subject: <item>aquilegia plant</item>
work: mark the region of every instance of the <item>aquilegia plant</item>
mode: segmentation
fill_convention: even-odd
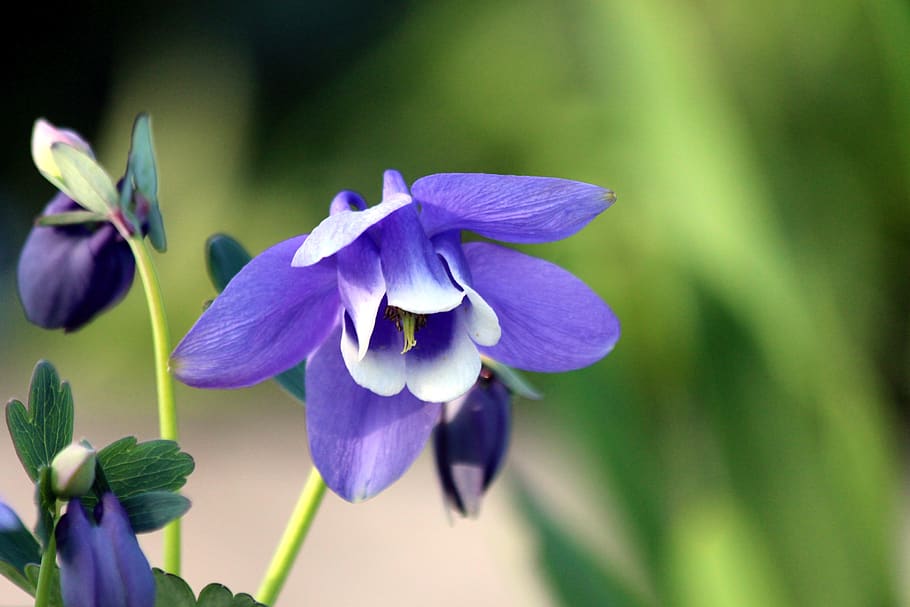
[[[38,120],[33,136],[33,156],[40,171],[60,190],[46,207],[23,248],[18,271],[19,296],[28,319],[43,328],[75,331],[118,302],[129,289],[136,271],[141,277],[151,317],[161,439],[141,443],[129,436],[97,451],[87,441],[73,442],[73,404],[70,389],[48,362],[40,361],[33,376],[27,406],[13,400],[7,407],[7,423],[18,455],[36,488],[39,521],[33,533],[0,501],[0,572],[35,597],[36,606],[93,607],[172,605],[274,605],[327,487],[351,503],[371,498],[392,484],[408,469],[431,438],[442,494],[451,512],[476,518],[485,492],[502,467],[509,444],[513,397],[540,398],[514,371],[561,372],[588,366],[610,353],[619,336],[619,321],[598,295],[572,274],[548,262],[486,240],[526,244],[556,241],[575,234],[615,201],[614,192],[591,184],[555,178],[481,174],[437,174],[419,178],[409,188],[399,171],[385,171],[381,202],[371,207],[357,192],[341,191],[329,205],[329,216],[309,233],[281,242],[253,258],[228,235],[213,236],[206,245],[209,273],[219,293],[175,348],[171,348],[160,288],[146,238],[161,253],[166,242],[158,204],[157,174],[148,116],[137,118],[125,174],[114,184],[80,135]],[[314,466],[255,599],[211,583],[197,598],[178,576],[181,556],[178,520],[191,505],[179,492],[195,464],[178,446],[172,376],[193,387],[241,388],[274,378],[306,407],[308,442]],[[135,535],[164,528],[164,571],[150,568]],[[487,239],[462,240],[469,233]]]

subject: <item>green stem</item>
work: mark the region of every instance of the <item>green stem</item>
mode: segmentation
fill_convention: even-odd
[[[319,472],[313,467],[266,573],[257,594],[257,601],[266,605],[273,605],[283,587],[323,498],[326,486]]]
[[[55,529],[59,514],[59,508],[55,503],[54,510],[54,524],[49,535],[48,544],[41,560],[35,595],[35,607],[47,607],[50,603],[50,599],[52,587],[51,583],[55,566],[56,556],[56,546]]]
[[[171,349],[169,332],[157,273],[147,245],[140,233],[126,238],[136,260],[136,266],[142,282],[147,299],[153,339],[160,436],[164,439],[178,441],[178,426],[173,381],[168,369],[168,361]],[[164,569],[171,574],[179,575],[181,566],[181,540],[180,519],[168,523],[163,532]]]

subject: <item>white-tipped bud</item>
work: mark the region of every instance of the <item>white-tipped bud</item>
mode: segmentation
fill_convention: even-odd
[[[89,145],[82,137],[72,130],[57,128],[44,119],[38,119],[35,123],[33,128],[31,144],[32,157],[35,165],[42,174],[59,188],[60,181],[62,176],[52,153],[52,144],[60,142],[67,144],[93,157],[92,151]]]
[[[88,492],[94,482],[95,475],[96,453],[87,443],[81,442],[71,444],[56,455],[51,464],[51,485],[53,493],[60,498],[73,498],[82,496]]]

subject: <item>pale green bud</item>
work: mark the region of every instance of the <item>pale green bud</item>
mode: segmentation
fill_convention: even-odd
[[[51,485],[53,493],[59,498],[72,498],[79,497],[87,493],[94,482],[95,475],[96,451],[85,441],[77,443],[73,443],[58,453],[53,460],[51,466]]]

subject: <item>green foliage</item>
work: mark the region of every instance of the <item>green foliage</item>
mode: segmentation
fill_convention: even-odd
[[[61,189],[71,198],[90,211],[100,215],[109,215],[111,210],[117,208],[118,202],[118,196],[115,188],[109,176],[90,155],[67,144],[58,141],[51,146],[51,153],[61,173]]]
[[[160,252],[167,251],[167,242],[158,199],[158,187],[157,166],[152,138],[150,119],[149,114],[141,113],[137,117],[134,123],[128,162],[127,175],[132,178],[132,183],[148,204],[149,239],[154,248]]]
[[[213,284],[220,294],[230,281],[252,258],[245,248],[235,239],[225,234],[216,234],[209,237],[206,242],[206,262],[209,276]],[[302,403],[305,402],[305,362],[302,362],[274,377],[277,382],[292,396]]]
[[[6,561],[0,559],[0,574],[21,589],[30,595],[34,596],[36,589],[35,584],[27,577],[25,573]]]
[[[252,258],[248,252],[236,239],[224,234],[214,234],[207,239],[205,247],[207,269],[211,282],[220,294],[230,281]]]
[[[121,500],[130,496],[151,491],[177,491],[185,484],[187,476],[193,472],[195,464],[191,455],[181,451],[179,445],[173,441],[158,439],[139,443],[136,438],[130,436],[118,440],[99,451],[97,455],[99,465],[102,467],[108,485]]]
[[[135,437],[125,437],[114,442],[98,452],[97,459],[96,481],[91,494],[81,499],[88,510],[93,508],[104,491],[111,491],[117,496],[127,513],[134,531],[138,533],[160,529],[168,522],[184,514],[191,507],[188,499],[175,493],[185,484],[187,476],[193,472],[195,465],[193,458],[188,454],[181,451],[178,444],[172,441],[160,439],[139,443]]]
[[[143,533],[159,530],[171,521],[183,516],[191,507],[191,502],[185,497],[181,495],[164,491],[151,491],[120,499],[121,503],[127,513],[132,527],[135,533]]]
[[[234,596],[228,588],[220,584],[214,583],[208,585],[201,591],[197,602],[189,585],[179,577],[162,571],[158,569],[154,569],[157,593],[155,607],[266,607],[260,603],[256,602],[250,595],[242,593]]]
[[[532,400],[538,400],[542,398],[541,394],[529,381],[525,376],[518,371],[499,362],[491,359],[484,359],[484,364],[490,367],[499,379],[513,394]]]
[[[59,577],[59,568],[54,564],[52,568],[51,578],[48,584],[50,591],[47,604],[48,607],[65,607],[62,598]],[[36,589],[41,567],[37,564],[30,564],[26,566],[26,574],[32,588]]]
[[[521,509],[536,536],[537,560],[560,603],[577,607],[645,607],[653,604],[640,596],[629,583],[614,572],[596,555],[573,539],[567,531],[547,512],[523,483],[516,484]]]
[[[46,361],[39,361],[32,374],[27,409],[21,402],[14,400],[7,404],[6,411],[7,426],[18,456],[30,478],[37,482],[40,467],[49,466],[56,454],[72,442],[74,417],[73,402],[69,384],[61,381],[52,364]]]
[[[27,578],[25,578],[25,566],[30,563],[40,563],[41,557],[41,548],[34,536],[22,523],[17,517],[18,525],[14,530],[0,531],[0,573],[27,591]]]
[[[48,226],[70,225],[105,221],[105,217],[91,211],[73,211],[49,215],[42,216],[37,219],[37,225]]]

